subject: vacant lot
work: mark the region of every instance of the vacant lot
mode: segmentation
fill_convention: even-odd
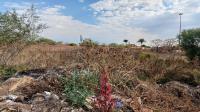
[[[84,70],[88,70],[91,72],[100,73],[104,68],[108,74],[109,82],[112,88],[112,96],[122,100],[124,107],[120,110],[124,111],[133,110],[137,112],[148,110],[148,112],[175,112],[179,111],[184,112],[196,112],[200,111],[200,87],[199,89],[200,81],[200,67],[186,60],[183,53],[179,54],[175,52],[167,53],[157,53],[150,50],[152,49],[145,49],[130,47],[115,47],[103,46],[89,47],[77,46],[55,45],[32,45],[26,47],[8,61],[7,66],[13,67],[16,71],[21,79],[15,79],[12,83],[5,81],[0,89],[4,94],[15,94],[20,92],[32,98],[37,93],[41,93],[45,91],[49,91],[58,95],[62,100],[63,96],[61,94],[63,90],[62,83],[52,79],[52,74],[69,75],[73,75],[73,69]],[[86,84],[92,89],[96,83],[92,81],[95,84]],[[45,87],[40,88],[36,87],[41,84]],[[23,80],[23,75],[29,76]],[[12,92],[7,90],[15,88]],[[41,106],[41,108],[53,108],[51,107],[45,107]],[[30,80],[27,82],[20,82],[25,80]],[[32,86],[27,90],[28,85]],[[27,88],[23,86],[27,84]],[[24,91],[20,90],[24,87]],[[49,84],[50,87],[45,86]],[[12,73],[9,77],[12,77]],[[7,87],[6,84],[10,84]],[[18,87],[15,86],[17,83]],[[29,92],[34,90],[34,92]]]

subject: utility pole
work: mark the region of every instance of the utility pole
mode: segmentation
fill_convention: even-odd
[[[182,17],[183,13],[179,13],[180,19],[180,26],[178,40],[179,38],[179,46],[181,42],[181,38],[182,26]]]
[[[83,42],[83,38],[81,34],[80,36],[80,43],[82,43]]]

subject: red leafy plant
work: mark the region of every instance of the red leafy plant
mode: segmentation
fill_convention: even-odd
[[[102,112],[111,112],[113,110],[114,106],[114,101],[111,96],[112,95],[112,91],[110,83],[108,81],[108,74],[105,70],[101,73],[100,80],[100,86],[98,90],[97,88],[96,98],[94,102],[96,108]]]

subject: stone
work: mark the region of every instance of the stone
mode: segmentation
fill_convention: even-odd
[[[31,108],[31,105],[25,104],[14,102],[10,100],[6,100],[6,102],[2,102],[2,104],[0,101],[0,112],[3,112],[1,111],[6,112],[30,112]]]
[[[25,97],[23,96],[17,96],[17,98],[13,101],[16,102],[24,102]]]
[[[2,102],[6,100],[6,97],[4,96],[0,96],[0,102]]]
[[[65,107],[63,108],[62,108],[60,112],[69,112],[73,109],[69,107]]]
[[[152,109],[146,108],[142,108],[142,112],[154,112]]]
[[[45,96],[43,94],[37,93],[37,94],[33,96],[32,101],[34,103],[41,102],[45,100]]]
[[[6,99],[9,100],[15,101],[15,98],[16,100],[18,96],[14,95],[11,94],[11,95],[6,96]]]
[[[45,98],[45,100],[50,101],[55,101],[59,100],[59,99],[58,95],[54,94],[50,92],[45,91],[43,94]]]
[[[96,98],[95,96],[90,96],[86,98],[86,102],[88,102],[84,105],[88,108],[86,109],[92,110],[93,109],[92,104],[92,102],[93,104]]]

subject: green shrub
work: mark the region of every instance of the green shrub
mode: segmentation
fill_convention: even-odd
[[[3,77],[3,79],[8,79],[9,78],[17,72],[17,71],[14,67],[10,67],[0,66],[0,77]]]
[[[109,47],[122,48],[128,47],[129,45],[120,44],[114,43],[112,43],[108,45]]]
[[[87,97],[94,94],[94,91],[97,86],[98,82],[98,74],[93,72],[91,72],[88,70],[81,70],[83,71],[74,70],[71,77],[69,79],[63,78],[64,91],[64,95],[65,93],[67,99],[71,104],[71,105],[79,107],[82,106],[84,106],[86,102],[86,97]]]
[[[139,60],[144,61],[151,58],[151,55],[147,53],[140,53],[139,56]]]
[[[116,43],[112,43],[108,45],[111,47],[116,47],[120,46]]]
[[[141,39],[138,40],[139,43],[141,43],[141,47],[143,43],[146,42],[145,40],[141,38]]]
[[[99,45],[99,43],[90,39],[91,38],[86,38],[88,39],[84,39],[82,43],[79,44],[82,46],[91,47],[95,47]]]
[[[145,45],[141,45],[141,47],[148,48],[152,48],[149,46]]]
[[[15,9],[11,11],[5,11],[4,13],[0,13],[0,45],[7,45],[12,44],[18,42],[31,42],[36,39],[35,38],[39,37],[39,33],[40,33],[45,29],[48,27],[44,24],[41,24],[40,17],[37,13],[36,9],[33,4],[29,9],[25,10],[24,11],[24,12],[19,14]]]
[[[186,54],[190,60],[193,60],[196,56],[200,61],[200,45],[199,47],[200,43],[200,28],[196,28],[198,29],[193,29],[185,30],[182,32],[180,36],[181,36],[181,45],[185,51],[186,53]]]
[[[73,46],[77,46],[77,44],[75,43],[70,43],[66,45]]]
[[[47,38],[45,38],[41,37],[43,38],[39,38],[34,42],[39,43],[52,45],[55,45],[57,43],[55,41]]]

